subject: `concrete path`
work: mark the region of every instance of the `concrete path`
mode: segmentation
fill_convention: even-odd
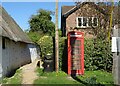
[[[36,68],[37,61],[34,61],[34,62],[26,65],[22,67],[21,66],[22,72],[22,84],[33,84],[34,83],[34,79],[35,80],[38,78],[35,72]]]

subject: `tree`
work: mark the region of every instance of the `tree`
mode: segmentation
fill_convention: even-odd
[[[30,27],[30,31],[35,32],[39,32],[39,31],[45,34],[53,35],[54,34],[55,24],[50,20],[52,19],[51,15],[53,15],[53,12],[41,9],[39,10],[38,11],[36,15],[32,15],[29,21]]]
[[[31,32],[26,32],[27,34],[31,39],[34,43],[37,43],[42,36],[43,36],[45,35],[41,32],[35,32],[29,31]]]

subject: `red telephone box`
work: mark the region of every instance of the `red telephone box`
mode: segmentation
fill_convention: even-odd
[[[82,32],[74,31],[70,32],[68,34],[68,74],[71,75],[76,74],[74,75],[79,75],[84,74],[84,37]]]

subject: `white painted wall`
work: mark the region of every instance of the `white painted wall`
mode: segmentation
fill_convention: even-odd
[[[37,52],[37,47],[33,44],[28,44],[21,42],[15,42],[11,40],[6,38],[5,41],[5,49],[2,49],[2,37],[0,37],[0,77],[5,76],[8,74],[13,70],[22,66],[28,63],[32,62],[36,59],[40,57],[39,56]]]
[[[2,61],[3,75],[5,75],[9,73],[10,71],[19,67],[20,67],[25,64],[30,63],[31,59],[31,55],[30,54],[29,48],[28,48],[26,43],[18,42],[11,41],[10,39],[5,39],[6,47],[6,48],[2,50]]]
[[[39,59],[39,56],[37,52],[37,47],[36,46],[32,44],[28,44],[28,47],[30,51],[31,59],[32,62],[36,60],[37,59]]]

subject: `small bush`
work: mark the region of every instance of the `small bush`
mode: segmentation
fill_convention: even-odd
[[[46,54],[53,54],[53,40],[51,36],[46,36],[48,35],[41,37],[38,42],[38,45],[39,43],[41,50],[41,54],[43,58]]]
[[[66,60],[67,56],[66,46],[67,46],[65,41],[66,41],[67,38],[65,37],[60,37],[59,40],[59,67],[61,71],[62,67],[63,63],[64,64],[63,60]]]
[[[38,40],[38,44],[39,44],[41,49],[41,53],[43,55],[41,55],[43,59],[45,55],[48,54],[53,54],[54,55],[53,51],[54,53],[53,49],[54,47],[53,42],[53,38],[50,36],[46,36],[48,35],[41,37],[39,41]],[[66,58],[68,58],[63,56],[65,52],[66,53],[68,53],[64,51],[65,47],[66,46],[67,46],[65,42],[65,40],[68,38],[64,37],[59,37],[59,67],[61,70],[62,64],[62,60]]]
[[[104,71],[99,70],[95,71],[85,71],[84,75],[82,76],[77,76],[78,78],[87,84],[87,86],[91,86],[93,85],[97,86],[95,85],[100,86],[104,86],[108,84],[110,85],[111,83],[111,86],[112,86],[113,82],[114,84],[113,80],[113,76],[112,73],[111,73]]]
[[[96,82],[97,78],[95,77],[89,77],[91,78],[86,78],[85,82],[90,84],[94,84],[94,85],[99,83]]]

